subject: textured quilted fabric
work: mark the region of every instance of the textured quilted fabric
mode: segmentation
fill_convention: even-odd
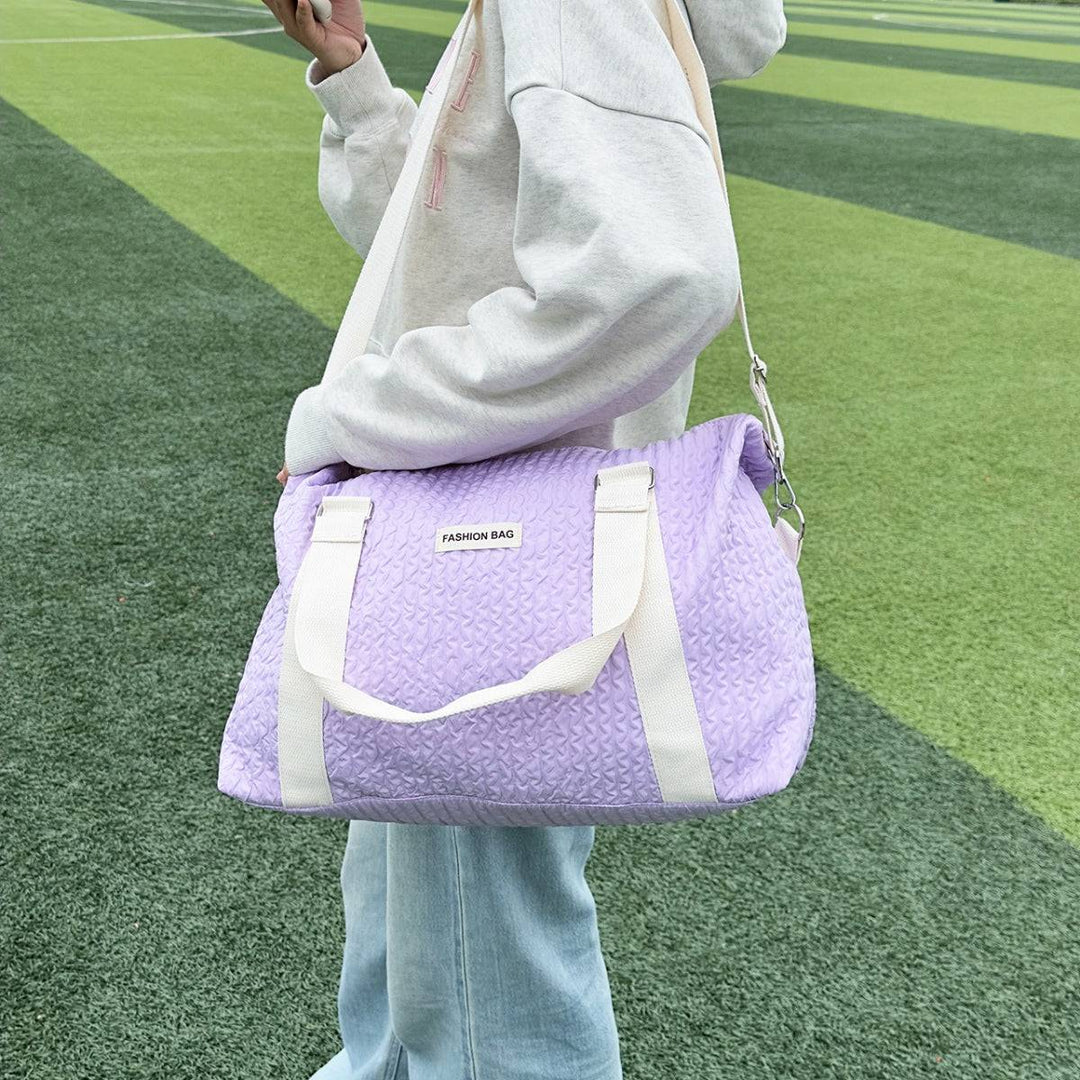
[[[512,824],[628,823],[672,820],[722,811],[783,789],[802,765],[814,727],[815,683],[808,625],[798,570],[781,549],[761,494],[773,479],[759,420],[735,413],[640,449],[567,447],[415,472],[362,472],[343,463],[288,480],[274,518],[279,582],[260,620],[223,738],[218,785],[223,792],[254,805],[282,809],[277,767],[276,694],[287,606],[294,579],[309,542],[318,503],[327,494],[368,495],[374,503],[350,610],[345,681],[397,705],[424,712],[478,687],[518,678],[541,659],[591,633],[591,572],[594,478],[598,468],[647,459],[655,468],[657,506],[683,646],[715,783],[718,803],[664,804],[657,787],[622,641],[589,692],[575,696],[550,692],[410,726],[341,713],[324,705],[324,747],[334,806],[288,808],[290,812],[408,822]],[[439,526],[502,521],[523,522],[521,548],[435,552],[433,538]]]

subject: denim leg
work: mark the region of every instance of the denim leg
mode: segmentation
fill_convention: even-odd
[[[405,1049],[409,1080],[621,1080],[619,1049],[607,975],[600,948],[593,898],[583,874],[594,837],[593,827],[475,827],[390,824],[387,828],[387,988],[392,1028]]]
[[[386,982],[386,826],[382,823],[354,820],[349,823],[348,839],[340,873],[345,919],[345,944],[338,995],[338,1017],[343,1049],[313,1075],[312,1080],[405,1080],[405,1070],[396,1071],[402,1049],[390,1027]]]

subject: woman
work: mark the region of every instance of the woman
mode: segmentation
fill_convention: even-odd
[[[351,358],[339,375],[300,392],[289,415],[281,480],[340,460],[371,469],[416,469],[554,445],[635,446],[679,434],[685,427],[695,357],[734,317],[738,284],[733,234],[708,140],[663,27],[663,0],[483,0],[452,65],[448,46],[421,100],[442,78],[452,80],[390,282],[365,353]],[[320,1080],[615,1080],[621,1075],[617,1034],[585,866],[594,838],[592,827],[463,827],[352,822],[342,870],[347,938],[338,1000],[343,1049],[315,1075]],[[304,80],[326,110],[320,137],[319,195],[338,231],[363,256],[367,255],[414,130],[419,107],[403,89],[392,86],[365,26],[360,0],[333,0],[332,20],[319,23],[308,0],[265,0],[289,35],[313,53]],[[679,0],[712,82],[754,75],[782,46],[787,28],[780,0]]]

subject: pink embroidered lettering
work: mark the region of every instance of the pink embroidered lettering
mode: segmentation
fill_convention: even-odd
[[[474,48],[471,53],[469,66],[458,97],[451,104],[451,108],[460,112],[464,111],[466,100],[471,89],[480,60],[480,55]]]

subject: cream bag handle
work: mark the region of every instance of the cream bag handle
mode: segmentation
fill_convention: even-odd
[[[644,460],[601,469],[596,476],[593,537],[593,622],[591,634],[541,660],[518,679],[471,691],[426,713],[409,710],[369,694],[344,680],[347,638],[352,597],[361,561],[367,521],[372,511],[372,499],[362,496],[323,496],[310,544],[294,583],[285,637],[291,640],[297,666],[312,680],[322,697],[338,710],[396,723],[423,723],[540,692],[583,693],[593,685],[638,607],[647,578],[666,581],[667,571],[658,542],[659,522],[653,489],[653,469]]]

